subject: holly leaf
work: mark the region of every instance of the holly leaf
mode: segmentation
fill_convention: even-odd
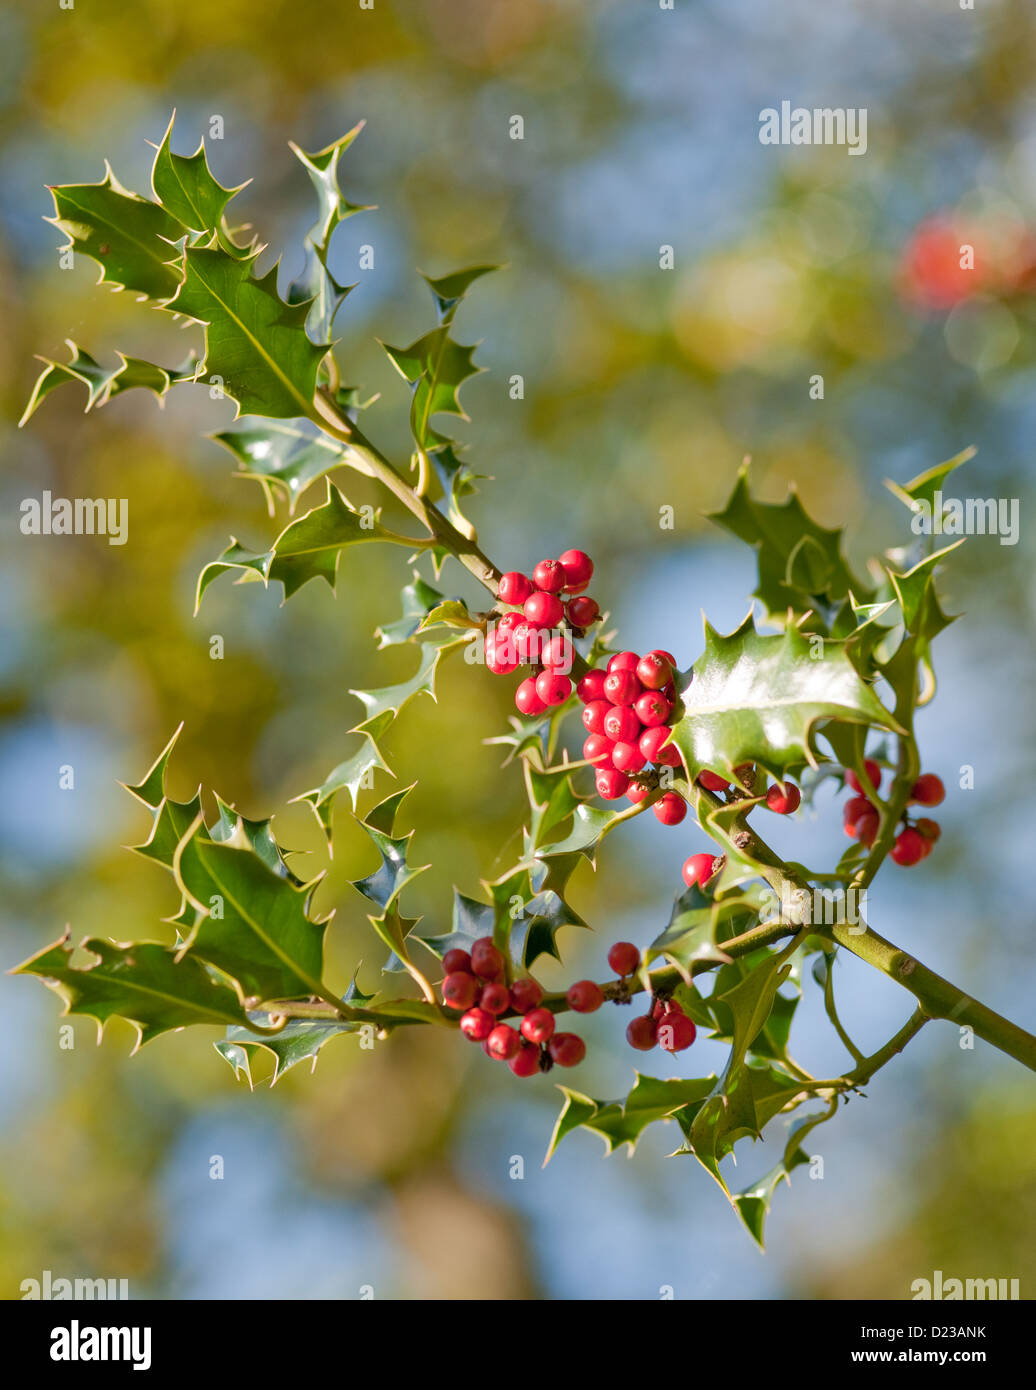
[[[37,380],[18,426],[23,427],[52,391],[66,382],[77,382],[85,386],[87,391],[86,412],[104,405],[113,397],[133,388],[148,389],[161,401],[173,383],[194,378],[193,374],[165,369],[147,361],[116,352],[117,365],[105,368],[70,338],[67,342],[71,356],[69,362],[63,363],[41,357],[44,369]]]
[[[376,631],[379,649],[409,642],[421,628],[429,614],[443,602],[443,595],[423,580],[418,571],[414,569],[412,582],[404,586],[401,591],[402,611],[401,617],[393,622],[381,625]]]
[[[716,1077],[686,1080],[660,1080],[637,1073],[635,1084],[624,1101],[609,1102],[599,1101],[563,1086],[559,1086],[565,1100],[550,1141],[544,1163],[545,1167],[563,1139],[578,1128],[585,1128],[597,1134],[604,1141],[607,1154],[628,1143],[631,1156],[643,1131],[652,1122],[677,1116],[680,1112],[695,1108],[703,1102],[715,1086]]]
[[[393,837],[394,821],[402,802],[413,789],[413,784],[384,799],[358,822],[372,841],[380,856],[381,863],[374,873],[351,883],[361,894],[378,907],[386,918],[385,932],[392,932],[392,939],[379,929],[379,935],[405,960],[404,937],[415,923],[409,922],[404,933],[401,928],[406,920],[390,913],[404,887],[430,866],[412,867],[407,861],[407,854],[414,830],[401,837]]]
[[[755,911],[746,908],[746,900],[739,894],[720,902],[703,892],[696,883],[676,899],[668,926],[649,946],[645,958],[645,965],[662,956],[677,968],[686,980],[690,982],[693,965],[698,962],[726,963],[731,959],[721,948],[719,934],[722,924],[729,923],[735,925],[734,935],[750,926],[755,919]]]
[[[318,219],[307,235],[314,245],[322,248],[328,245],[335,229],[340,223],[358,212],[373,210],[373,205],[360,205],[349,202],[341,192],[338,181],[338,167],[341,156],[352,144],[364,127],[365,122],[361,121],[347,133],[320,151],[309,153],[293,142],[289,142],[289,147],[302,164],[309,176],[317,197],[319,209]]]
[[[377,740],[395,719],[392,711],[385,711],[374,719],[349,731],[361,735],[363,741],[357,752],[337,765],[328,775],[320,786],[300,795],[296,800],[310,802],[318,811],[337,796],[340,791],[348,790],[353,812],[356,811],[360,789],[373,785],[373,772],[379,768],[388,772],[391,777],[395,775],[382,756]]]
[[[205,325],[205,374],[208,381],[218,378],[228,396],[237,403],[238,413],[277,418],[307,416],[312,408],[318,369],[330,345],[312,343],[306,333],[306,307],[286,304],[277,293],[277,265],[257,279],[253,272],[259,253],[236,258],[217,246],[196,246],[185,249],[183,283],[166,306]]]
[[[67,934],[17,967],[12,973],[38,975],[65,1000],[65,1013],[91,1016],[97,1021],[99,1040],[107,1020],[116,1015],[134,1024],[138,1036],[133,1051],[164,1032],[194,1024],[245,1025],[247,1021],[242,1005],[233,989],[220,981],[197,959],[180,960],[177,950],[153,942],[117,943],[90,937],[81,946],[95,958],[94,963],[73,967],[70,962],[73,951]]]
[[[447,325],[452,322],[458,308],[472,283],[483,276],[502,268],[500,264],[482,264],[463,269],[437,278],[430,277],[419,271],[432,292],[440,325]]]
[[[174,111],[161,144],[157,149],[152,171],[152,187],[155,197],[168,213],[184,226],[198,232],[220,229],[227,204],[246,184],[233,189],[222,188],[209,170],[203,139],[192,156],[181,156],[172,152],[171,140],[175,118]]]
[[[293,515],[300,497],[312,483],[332,470],[351,462],[342,446],[305,421],[296,420],[288,422],[272,421],[251,423],[217,433],[211,437],[231,451],[240,464],[234,476],[253,479],[263,485],[273,515],[273,492],[279,493],[287,500],[289,515]]]
[[[431,428],[430,421],[436,414],[449,414],[465,420],[469,418],[461,406],[458,393],[463,383],[481,371],[473,362],[474,345],[467,346],[459,344],[450,338],[448,326],[441,326],[422,336],[406,348],[395,348],[383,343],[385,351],[412,391],[410,419],[412,433],[417,444],[426,450],[447,442]]]
[[[936,492],[940,491],[944,482],[951,472],[974,457],[977,451],[974,447],[969,446],[952,458],[918,475],[906,484],[901,485],[891,480],[885,479],[885,486],[914,513],[918,512],[922,507],[926,507],[930,513],[934,503]]]
[[[791,626],[779,635],[759,635],[750,614],[736,631],[724,636],[705,624],[706,650],[683,680],[680,697],[684,706],[671,734],[692,779],[707,768],[731,778],[737,765],[752,761],[779,778],[802,764],[817,765],[811,737],[816,725],[830,721],[865,724],[899,731],[899,726],[858,674],[841,641],[808,638]]]
[[[232,1067],[237,1078],[243,1077],[253,1086],[252,1065],[263,1052],[274,1057],[274,1067],[270,1082],[271,1088],[287,1072],[303,1061],[311,1061],[311,1071],[315,1071],[318,1055],[327,1042],[335,1037],[359,1031],[365,1025],[363,1021],[346,1021],[290,1019],[276,1035],[260,1040],[246,1029],[236,1026],[228,1028],[226,1037],[214,1043],[216,1050]]]
[[[47,220],[70,238],[65,248],[80,251],[95,260],[101,268],[99,282],[138,292],[139,298],[155,300],[163,308],[177,292],[181,279],[177,244],[186,234],[186,227],[161,206],[122,187],[106,161],[104,180],[94,184],[51,186],[56,214]]]
[[[355,695],[363,704],[367,713],[366,725],[389,711],[396,718],[400,712],[413,698],[422,693],[427,693],[435,700],[435,679],[439,663],[447,651],[460,644],[465,639],[453,639],[447,644],[424,642],[419,644],[420,664],[416,674],[408,680],[393,686],[369,690],[350,690],[351,694]]]
[[[437,937],[422,937],[418,939],[440,960],[451,949],[469,950],[473,942],[482,937],[493,935],[495,922],[495,910],[494,906],[461,893],[455,887],[451,932]]]

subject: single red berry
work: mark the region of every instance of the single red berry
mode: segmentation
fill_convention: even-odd
[[[631,706],[641,693],[642,688],[639,681],[633,672],[625,670],[616,670],[607,675],[604,682],[604,693],[606,698],[614,704],[620,706]]]
[[[641,732],[641,722],[630,707],[613,705],[607,708],[601,721],[601,731],[615,742],[638,742]],[[584,708],[584,724],[586,712],[591,706]]]
[[[481,1007],[475,1007],[470,1009],[462,1015],[459,1026],[461,1031],[470,1041],[481,1042],[485,1041],[496,1024],[496,1020],[493,1014]]]
[[[550,1010],[543,1008],[536,1008],[527,1013],[524,1017],[520,1026],[521,1033],[530,1043],[541,1044],[547,1042],[554,1034],[556,1024],[554,1015]]]
[[[597,767],[612,767],[612,753],[615,747],[614,743],[602,734],[591,734],[584,740],[583,749],[583,756]]]
[[[599,1009],[604,1000],[603,993],[595,982],[590,980],[582,980],[571,985],[566,993],[566,999],[570,1008],[574,1011],[581,1013],[590,1013]]]
[[[927,806],[935,806],[941,803],[945,797],[945,788],[943,782],[936,774],[927,773],[921,775],[914,784],[911,790],[910,801]]]
[[[471,950],[472,967],[473,973],[483,979],[494,980],[503,973],[505,965],[504,957],[490,937],[483,937],[476,940],[473,944]]]
[[[548,1045],[549,1053],[555,1064],[565,1067],[571,1067],[577,1065],[585,1058],[586,1046],[584,1040],[573,1033],[556,1033],[551,1039]]]
[[[571,549],[564,552],[559,558],[559,563],[563,566],[565,573],[565,587],[571,591],[584,587],[588,584],[594,572],[593,562],[587,554],[577,549]]]
[[[880,790],[881,778],[881,769],[878,763],[871,759],[866,759],[864,763],[864,769],[875,791]],[[846,782],[857,793],[865,794],[863,785],[854,769],[848,769],[846,773]]]
[[[567,674],[571,669],[573,660],[574,650],[570,634],[565,631],[557,631],[550,635],[541,648],[540,658],[544,666]]]
[[[583,675],[577,683],[576,690],[579,699],[585,704],[595,701],[604,700],[604,680],[607,672],[597,669],[591,669]]]
[[[784,815],[792,813],[799,807],[801,800],[801,794],[798,786],[790,782],[786,782],[782,788],[780,784],[774,784],[768,790],[766,796],[766,806],[773,812]]]
[[[441,986],[443,1001],[447,1007],[462,1011],[469,1009],[475,1002],[478,994],[479,984],[473,975],[462,972],[453,972],[445,977]]]
[[[597,770],[595,777],[595,784],[598,795],[607,800],[612,800],[622,796],[627,791],[629,784],[629,778],[622,772],[614,768],[603,767]]]
[[[543,702],[545,706],[551,707],[563,704],[572,692],[572,683],[569,677],[558,671],[548,669],[541,672],[535,679],[535,687],[537,695]]]
[[[515,670],[520,664],[511,633],[497,630],[486,633],[484,647],[486,667],[494,674],[507,674]]]
[[[660,690],[672,680],[673,672],[670,662],[659,651],[653,651],[642,657],[636,668],[636,675],[645,689],[652,690]]]
[[[637,1050],[647,1051],[656,1047],[658,1026],[653,1018],[649,1015],[644,1015],[633,1019],[626,1029],[626,1038],[629,1044]]]
[[[517,626],[525,621],[523,615],[517,611],[509,611],[495,618],[495,629],[498,634],[510,632]]]
[[[670,766],[679,766],[680,762],[679,752],[675,745],[665,743],[671,731],[668,725],[657,725],[643,730],[639,739],[639,746],[647,761]]]
[[[531,664],[539,659],[541,645],[540,630],[529,623],[523,616],[519,614],[519,619],[510,630],[510,637],[514,652],[520,664]]]
[[[600,613],[599,605],[594,599],[588,596],[577,596],[570,599],[567,605],[567,615],[570,622],[575,628],[584,629],[596,621]]]
[[[703,885],[712,877],[714,870],[715,856],[703,853],[690,856],[683,865],[682,874],[685,884],[689,887],[696,883]]]
[[[447,951],[442,959],[442,965],[445,976],[457,972],[472,974],[470,954],[461,948],[454,948]]]
[[[521,1046],[522,1041],[520,1035],[515,1029],[505,1024],[497,1024],[490,1033],[486,1041],[486,1048],[490,1056],[498,1060],[509,1060],[517,1054]]]
[[[936,842],[940,837],[942,832],[939,823],[930,818],[924,817],[917,820],[915,826],[918,832],[930,843]]]
[[[532,595],[535,586],[527,576],[520,572],[509,572],[502,575],[498,588],[498,597],[500,601],[509,605],[521,605]]]
[[[512,1008],[517,1012],[524,1015],[539,1005],[543,996],[543,990],[536,981],[529,977],[525,977],[514,982],[510,992]]]
[[[699,775],[697,779],[700,785],[707,790],[714,792],[724,791],[728,790],[730,785],[729,781],[710,771],[704,770]]]
[[[582,711],[582,719],[584,726],[589,733],[605,735],[605,718],[613,708],[606,699],[594,699],[586,703]]]
[[[638,654],[630,651],[625,651],[612,656],[607,663],[607,673],[624,670],[635,672],[640,659]]]
[[[872,846],[876,838],[880,822],[878,812],[871,810],[858,818],[850,832],[862,844],[868,848]]]
[[[493,1015],[497,1015],[506,1011],[510,1006],[510,991],[506,984],[498,980],[491,980],[484,985],[479,1002],[480,1008]]]
[[[650,794],[651,789],[643,782],[632,781],[626,792],[627,799],[634,804],[638,804]]]
[[[554,627],[560,623],[563,615],[563,609],[561,601],[555,594],[537,590],[523,604],[523,614],[530,623],[537,626]]]
[[[848,799],[843,808],[843,821],[848,834],[854,834],[852,828],[862,816],[875,813],[875,807],[865,796],[859,795]]]
[[[696,1025],[679,1009],[669,1009],[663,1016],[657,1027],[657,1037],[659,1045],[666,1051],[675,1052],[684,1050],[692,1045],[696,1036]]]
[[[523,1043],[515,1054],[508,1059],[508,1066],[514,1075],[523,1078],[535,1075],[539,1069],[540,1049],[530,1043]]]
[[[612,765],[620,771],[628,773],[635,773],[640,771],[645,767],[647,760],[637,743],[618,742],[612,745]]]
[[[891,857],[897,864],[904,866],[911,866],[924,858],[928,847],[928,842],[913,827],[908,827],[899,833],[892,848]]]
[[[659,656],[668,661],[674,672],[677,668],[676,658],[672,653],[664,649],[654,649],[651,654]]]
[[[535,716],[543,713],[547,707],[545,703],[538,694],[536,682],[537,678],[529,677],[520,683],[515,692],[515,705],[521,713],[530,716]]]
[[[633,974],[639,967],[641,956],[639,949],[633,944],[628,942],[617,942],[610,948],[607,958],[609,967],[619,975],[624,977]]]
[[[650,691],[642,694],[637,698],[634,704],[634,709],[641,723],[646,727],[665,725],[671,713],[672,705],[661,692]]]
[[[663,825],[673,826],[679,824],[685,818],[687,810],[687,803],[678,793],[670,791],[665,793],[653,806],[654,814]]]
[[[539,590],[553,594],[560,593],[566,583],[566,577],[565,570],[560,561],[555,559],[549,559],[539,562],[534,568],[532,576],[533,582]]]

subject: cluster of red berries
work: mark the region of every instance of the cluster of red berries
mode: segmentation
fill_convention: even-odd
[[[538,666],[538,673],[521,681],[515,693],[515,704],[522,714],[534,717],[563,702],[571,695],[572,635],[580,635],[600,616],[597,602],[583,593],[593,575],[593,562],[584,552],[575,549],[566,551],[560,558],[543,560],[536,565],[531,578],[518,571],[503,574],[498,586],[498,601],[510,610],[499,617],[485,637],[485,664],[495,674],[509,674],[522,665]]]
[[[868,848],[874,843],[879,827],[879,813],[855,771],[848,769],[845,782],[856,794],[845,805],[843,814],[844,832]],[[926,858],[942,833],[937,821],[924,816],[912,823],[905,813],[902,827],[896,837],[891,853],[893,861],[902,866],[911,866]],[[933,808],[945,799],[945,786],[936,774],[926,773],[920,776],[912,787],[909,803]],[[882,771],[878,763],[871,759],[865,759],[864,769],[874,794],[880,790]]]
[[[516,1076],[527,1077],[556,1065],[571,1067],[584,1060],[586,1043],[575,1034],[555,1031],[555,1015],[540,1005],[544,992],[532,978],[519,979],[509,987],[505,980],[505,958],[488,936],[474,941],[470,953],[461,949],[450,949],[443,958],[445,976],[440,987],[445,1006],[462,1012],[460,1030],[469,1040],[480,1043],[487,1057],[505,1061]],[[505,1012],[522,1015],[519,1029],[499,1021]]]
[[[642,656],[628,650],[610,657],[606,669],[592,668],[579,681],[575,690],[584,707],[582,717],[587,733],[582,754],[595,768],[595,786],[600,797],[611,801],[624,795],[635,804],[645,799],[657,785],[659,768],[680,766],[681,758],[676,746],[667,742],[676,701],[674,679],[676,664],[672,654],[658,648]],[[651,807],[662,824],[677,825],[686,817],[687,803],[676,791],[666,791]]]

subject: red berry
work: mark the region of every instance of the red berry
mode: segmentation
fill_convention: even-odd
[[[928,849],[928,842],[913,827],[907,827],[897,836],[891,852],[892,859],[898,864],[904,866],[911,866],[924,858]]]
[[[506,984],[498,980],[491,980],[484,985],[479,1001],[480,1008],[493,1015],[497,1015],[506,1011],[510,1006],[510,991]]]
[[[766,806],[773,812],[784,815],[792,813],[799,807],[801,800],[801,794],[798,786],[790,782],[785,782],[783,789],[779,784],[775,784],[770,787],[766,795]]]
[[[508,1063],[509,1068],[514,1075],[523,1078],[534,1075],[539,1071],[540,1049],[532,1044],[523,1043],[515,1054],[509,1058]]]
[[[640,682],[632,672],[624,670],[615,670],[607,675],[604,682],[604,693],[606,698],[614,704],[620,706],[631,706],[640,694],[642,688]]]
[[[530,1043],[541,1044],[546,1042],[553,1036],[555,1029],[555,1016],[550,1010],[543,1008],[536,1008],[527,1013],[524,1017],[520,1026],[521,1033]]]
[[[566,999],[570,1008],[574,1011],[582,1013],[590,1013],[596,1011],[605,1000],[602,992],[596,983],[590,980],[583,980],[574,983],[568,990],[566,994]]]
[[[598,795],[607,800],[612,800],[622,796],[627,791],[629,784],[629,778],[623,773],[617,769],[604,767],[597,770],[595,777],[595,784]]]
[[[520,663],[511,632],[501,632],[497,630],[488,632],[485,638],[484,649],[486,666],[493,674],[507,674],[515,670]]]
[[[650,655],[658,655],[668,661],[674,672],[677,668],[676,658],[672,653],[664,649],[654,649]]]
[[[591,669],[583,675],[577,683],[576,690],[579,699],[585,704],[593,701],[604,700],[604,680],[607,672],[597,669]]]
[[[864,769],[875,791],[880,788],[881,778],[881,769],[878,763],[871,759],[866,759],[864,763]],[[865,794],[863,785],[854,769],[848,769],[846,775],[846,782],[856,792]]]
[[[941,828],[938,822],[929,818],[925,817],[917,820],[915,827],[920,834],[930,843],[934,844],[941,836]]]
[[[538,590],[527,599],[523,606],[523,614],[530,623],[538,626],[555,627],[560,623],[563,615],[563,609],[561,601],[555,594]]]
[[[532,626],[523,616],[519,615],[519,619],[510,630],[510,636],[514,651],[520,664],[530,664],[538,659],[541,647],[540,630]]]
[[[444,975],[448,975],[456,972],[467,973],[472,973],[470,956],[468,952],[459,948],[454,948],[447,951],[442,960]]]
[[[846,830],[851,836],[854,832],[852,829],[862,816],[875,814],[875,809],[871,802],[864,796],[858,795],[846,802],[843,811],[843,819]]]
[[[536,682],[538,678],[528,677],[520,683],[515,692],[515,705],[521,713],[530,716],[535,716],[543,713],[548,708],[538,694]]]
[[[498,588],[498,597],[501,602],[511,605],[521,605],[532,595],[534,588],[532,581],[524,574],[520,572],[509,572],[502,575]]]
[[[659,1045],[666,1051],[673,1052],[685,1050],[694,1042],[696,1035],[696,1025],[680,1009],[668,1009],[657,1026],[657,1036]]]
[[[546,667],[559,670],[566,675],[571,669],[574,651],[571,637],[566,631],[559,631],[552,634],[542,646],[541,651],[541,662]]]
[[[638,804],[650,794],[650,788],[642,782],[631,782],[626,792],[627,799],[634,804]]]
[[[639,719],[645,727],[659,726],[666,723],[670,715],[672,707],[670,703],[661,692],[650,691],[642,694],[635,700],[634,709]]]
[[[514,611],[509,611],[497,617],[495,623],[495,629],[498,634],[510,632],[518,625],[524,622],[523,616],[520,612]]]
[[[876,838],[879,826],[879,817],[876,811],[872,810],[859,817],[852,828],[847,830],[866,847],[872,846]]]
[[[564,567],[566,583],[565,587],[571,590],[584,587],[592,577],[594,570],[593,562],[587,554],[577,549],[571,549],[564,552],[559,558],[559,563]]]
[[[640,659],[637,653],[626,651],[611,656],[607,664],[607,669],[609,673],[622,670],[635,671]]]
[[[548,669],[541,672],[535,679],[535,688],[537,695],[545,706],[551,707],[563,704],[572,692],[572,683],[569,677],[557,671]]]
[[[703,885],[712,877],[714,871],[715,857],[710,854],[694,854],[686,860],[683,866],[682,875],[685,883],[689,887],[697,883]]]
[[[700,773],[697,779],[700,785],[707,790],[714,792],[724,791],[728,790],[730,785],[729,781],[710,771],[706,770]]]
[[[642,657],[636,668],[636,675],[646,690],[660,690],[669,683],[673,676],[673,671],[670,662],[659,651],[653,651]]]
[[[479,986],[474,976],[463,972],[454,972],[445,977],[441,986],[443,1001],[449,1008],[463,1011],[469,1009],[475,1003]]]
[[[569,600],[566,611],[570,622],[575,628],[584,629],[588,627],[598,618],[600,611],[598,603],[592,598],[588,596],[577,596]]]
[[[483,979],[495,979],[503,973],[505,965],[504,957],[490,937],[484,937],[476,940],[472,945],[471,954],[473,973]]]
[[[560,561],[555,559],[548,559],[540,562],[534,568],[532,578],[534,583],[539,590],[554,594],[559,593],[566,585],[566,575],[565,570]]]
[[[543,990],[536,981],[531,978],[527,977],[515,981],[511,988],[510,995],[512,1008],[520,1014],[525,1014],[539,1005],[543,996]]]
[[[522,1041],[518,1032],[507,1024],[497,1024],[490,1033],[486,1041],[486,1049],[490,1056],[499,1060],[509,1060],[517,1054],[521,1046]]]
[[[657,1025],[655,1021],[650,1015],[634,1018],[626,1029],[626,1038],[629,1044],[637,1050],[646,1051],[651,1050],[657,1044]]]
[[[606,709],[601,722],[602,731],[615,742],[625,742],[632,743],[638,741],[641,733],[641,723],[632,709],[627,706],[613,706]],[[584,724],[586,712],[591,706],[584,708]]]
[[[605,717],[613,708],[608,701],[601,699],[595,699],[586,703],[582,712],[582,720],[588,733],[605,734]]]
[[[641,957],[639,949],[633,944],[628,942],[617,942],[609,950],[607,958],[609,967],[619,975],[624,977],[632,974],[638,969]]]
[[[647,760],[637,743],[617,742],[612,745],[612,765],[620,771],[628,773],[635,773],[640,771],[645,767]]]
[[[674,744],[665,744],[670,732],[668,725],[657,725],[643,730],[639,739],[639,746],[647,761],[677,767],[680,763],[679,751]]]
[[[494,1015],[481,1007],[470,1009],[462,1015],[459,1026],[461,1031],[470,1041],[481,1042],[485,1041],[496,1024]]]
[[[613,767],[612,754],[615,744],[602,734],[591,734],[584,740],[583,749],[583,756],[597,767]]]
[[[927,806],[935,806],[941,803],[945,797],[945,788],[943,782],[936,774],[927,773],[921,775],[914,784],[911,791],[910,801]]]
[[[550,1056],[557,1065],[565,1067],[571,1067],[579,1064],[585,1058],[586,1048],[584,1040],[572,1033],[557,1033],[551,1039],[548,1046]]]
[[[665,793],[653,806],[654,814],[662,824],[670,826],[677,825],[685,818],[687,810],[687,804],[683,797],[673,791]]]

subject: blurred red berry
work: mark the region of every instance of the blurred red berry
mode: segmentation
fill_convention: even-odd
[[[621,976],[628,976],[634,973],[639,967],[641,956],[639,949],[632,943],[626,942],[618,942],[611,947],[608,953],[607,960],[610,968]]]
[[[604,1000],[603,994],[596,982],[589,980],[581,980],[570,986],[566,994],[566,999],[569,1006],[573,1011],[584,1013],[593,1012],[600,1008]]]

